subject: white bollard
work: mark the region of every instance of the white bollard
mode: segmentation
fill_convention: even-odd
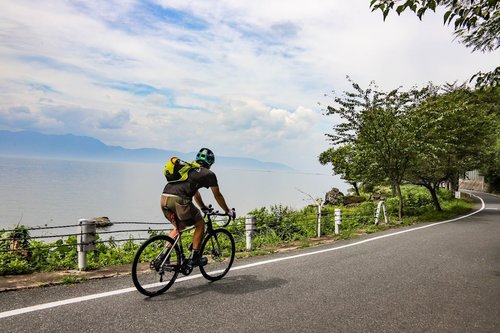
[[[78,270],[83,271],[81,270],[86,270],[87,264],[86,252],[80,251],[78,251]]]
[[[252,236],[256,229],[256,217],[251,215],[250,215],[245,218],[245,223],[246,243],[246,250],[248,251],[252,250]]]
[[[339,235],[339,226],[341,223],[341,209],[335,209],[335,215],[334,219],[335,223],[335,231],[334,231],[336,235]]]
[[[317,237],[320,238],[321,236],[321,215],[322,217],[321,210],[322,206],[320,205],[318,205],[318,210],[317,217],[318,215],[317,224]]]
[[[386,206],[384,201],[380,201],[377,206],[375,220],[375,225],[378,225],[380,221],[380,214],[381,208],[383,211],[385,224],[386,224],[388,223],[388,219],[386,210]]]
[[[87,266],[87,260],[86,255],[88,251],[96,250],[95,249],[96,229],[96,225],[95,221],[86,219],[80,219],[79,221],[77,242],[78,244],[77,248],[78,254],[78,270],[85,270]]]

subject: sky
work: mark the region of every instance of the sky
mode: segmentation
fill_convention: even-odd
[[[13,131],[30,130],[50,134],[71,134],[95,137],[107,144],[133,148],[147,147],[188,152],[209,146],[217,155],[255,158],[264,161],[284,163],[299,170],[329,173],[330,167],[318,165],[318,155],[330,146],[325,137],[337,120],[323,114],[324,108],[350,87],[346,75],[364,88],[373,80],[383,90],[421,86],[429,83],[466,82],[475,72],[493,70],[498,64],[499,52],[485,53],[471,51],[454,39],[452,27],[443,25],[443,12],[427,13],[421,22],[413,13],[390,14],[384,23],[381,12],[371,12],[368,0],[257,0],[253,1],[231,0],[147,0],[65,0],[1,0],[0,8],[0,129]]]

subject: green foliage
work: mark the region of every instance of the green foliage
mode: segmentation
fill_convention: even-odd
[[[458,175],[468,170],[477,169],[488,160],[491,143],[494,139],[494,125],[488,113],[491,108],[490,103],[486,103],[479,95],[484,95],[486,92],[474,91],[460,88],[429,98],[415,110],[417,121],[421,124],[422,132],[419,139],[421,149],[416,157],[409,180],[424,185],[433,186],[445,180],[450,180],[458,187]]]
[[[383,14],[384,21],[391,11],[395,10],[398,15],[408,9],[412,11],[421,19],[428,9],[435,11],[438,6],[445,8],[444,17],[444,24],[449,24],[453,23],[456,37],[461,42],[475,51],[492,52],[500,47],[500,4],[498,0],[485,0],[467,1],[445,0],[407,0],[403,1],[395,0],[371,0],[370,5],[373,11],[380,10]],[[486,73],[480,72],[474,75],[470,81],[476,80],[476,87],[500,86],[500,66],[494,70]]]
[[[25,257],[15,254],[7,252],[0,252],[0,275],[7,275],[22,274],[31,273],[31,269],[29,263]]]
[[[28,230],[26,226],[22,225],[19,225],[14,228],[14,230],[9,233],[7,237],[10,238],[16,242],[16,247],[19,249],[27,249],[29,245],[30,239],[29,231]]]
[[[445,25],[453,23],[456,36],[460,38],[467,47],[472,47],[475,51],[479,50],[484,51],[492,51],[498,48],[500,43],[498,37],[500,33],[500,7],[497,1],[486,0],[472,1],[431,0],[407,0],[403,1],[393,0],[372,0],[370,4],[372,11],[381,10],[385,21],[390,11],[395,10],[398,15],[408,9],[412,11],[421,19],[428,9],[435,11],[438,6],[445,7],[444,20]]]
[[[435,211],[431,194],[424,187],[412,185],[404,185],[402,188],[402,195],[405,202],[405,216],[419,216],[426,213]],[[454,192],[442,188],[437,191],[437,195],[440,202],[447,202],[454,201]],[[398,210],[398,198],[394,197],[390,197],[385,200],[388,212],[392,215],[396,215]]]
[[[429,210],[433,210],[433,203],[432,198],[428,191],[423,188],[419,187],[409,187],[404,193],[403,197],[405,201],[405,211],[406,215],[410,216],[414,216]]]
[[[424,212],[421,215],[415,216],[414,222],[430,222],[446,220],[453,218],[457,216],[463,215],[469,212],[473,209],[474,203],[466,200],[450,200],[443,202],[443,208],[441,211],[431,210]]]
[[[342,209],[342,224],[341,229],[342,233],[350,233],[354,230],[358,229],[363,226],[372,223],[373,225],[375,216],[376,204],[371,201],[367,201],[359,204],[358,206],[345,208]]]
[[[359,195],[358,183],[363,181],[362,171],[358,169],[360,165],[357,161],[359,158],[354,148],[350,143],[336,148],[331,148],[321,153],[319,157],[319,162],[323,165],[330,163],[334,174],[339,174],[346,181],[352,185],[357,195]]]
[[[281,205],[274,205],[268,209],[264,207],[248,212],[256,217],[257,224],[256,229],[257,236],[255,241],[258,246],[263,246],[267,244],[276,244],[303,239],[316,236],[314,227],[317,223],[317,212],[315,207],[307,207],[300,211],[296,211],[289,207]]]
[[[365,90],[351,80],[353,91],[344,93],[344,96],[334,98],[334,103],[327,108],[327,114],[340,116],[344,122],[334,126],[334,133],[327,135],[334,146],[320,155],[320,163],[332,163],[335,172],[363,184],[362,188],[368,189],[377,185],[391,184],[392,192],[400,198],[397,202],[400,220],[405,212],[413,215],[417,214],[413,208],[405,209],[406,202],[401,193],[401,184],[410,183],[423,186],[429,191],[433,204],[437,210],[441,209],[439,199],[436,194],[439,184],[445,181],[452,183],[453,189],[458,189],[459,175],[469,170],[481,169],[492,187],[500,186],[500,87],[473,91],[467,89],[463,86],[448,85],[442,88],[430,84],[422,89],[413,88],[409,91],[394,90],[389,92],[380,92],[373,83]],[[392,199],[391,208],[393,208],[396,201]]]
[[[62,282],[66,285],[70,285],[80,283],[86,280],[81,277],[73,275],[68,275],[70,276],[64,276]]]
[[[345,163],[349,165],[350,169],[355,170],[357,179],[367,183],[383,183],[388,180],[395,190],[397,195],[400,195],[400,187],[415,157],[419,152],[421,148],[417,139],[422,130],[419,122],[415,121],[415,108],[436,93],[437,88],[431,84],[421,89],[414,88],[408,91],[397,89],[388,92],[380,91],[373,81],[367,89],[363,89],[348,78],[352,86],[352,91],[344,92],[343,96],[335,97],[333,103],[327,107],[326,114],[339,116],[344,122],[334,126],[334,133],[327,135],[333,145],[349,145],[349,155],[336,155],[337,159],[346,158]],[[403,211],[403,200],[399,200],[399,213],[401,218]],[[347,156],[356,156],[347,160]]]
[[[29,246],[30,238],[29,233],[26,227],[21,225],[16,227],[13,231],[6,233],[4,230],[0,231],[0,275],[23,274],[32,272],[29,262],[30,257]]]

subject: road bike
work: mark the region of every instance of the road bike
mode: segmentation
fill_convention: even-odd
[[[132,267],[132,280],[137,290],[147,296],[157,296],[168,290],[173,284],[180,273],[186,276],[192,273],[194,267],[190,264],[192,255],[192,244],[187,247],[183,245],[182,234],[195,228],[191,226],[182,230],[173,238],[166,235],[157,235],[150,238],[141,245],[135,256]],[[234,238],[230,232],[224,229],[232,220],[228,215],[214,211],[211,205],[204,215],[206,225],[201,248],[202,256],[207,257],[208,261],[205,266],[199,266],[201,274],[207,279],[211,281],[219,280],[227,274],[233,264],[235,253],[235,243]]]

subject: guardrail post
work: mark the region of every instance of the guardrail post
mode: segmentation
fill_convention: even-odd
[[[341,209],[335,209],[335,215],[334,219],[335,223],[335,231],[334,231],[336,235],[339,235],[339,226],[341,223],[342,218],[341,213]]]
[[[321,221],[322,211],[322,207],[319,203],[317,206],[318,210],[317,217],[318,215],[317,224],[317,237],[320,238],[321,236]]]
[[[376,214],[375,219],[375,225],[378,225],[380,221],[380,210],[382,209],[383,211],[385,224],[389,223],[388,222],[388,219],[386,210],[386,206],[384,201],[380,201],[377,206]]]
[[[256,229],[256,217],[252,215],[250,215],[245,218],[245,223],[246,243],[246,250],[248,251],[252,250],[252,236]]]
[[[80,219],[78,227],[77,247],[78,255],[78,270],[85,270],[87,265],[87,260],[86,255],[88,251],[95,250],[96,228],[96,222],[93,220],[84,219]]]

